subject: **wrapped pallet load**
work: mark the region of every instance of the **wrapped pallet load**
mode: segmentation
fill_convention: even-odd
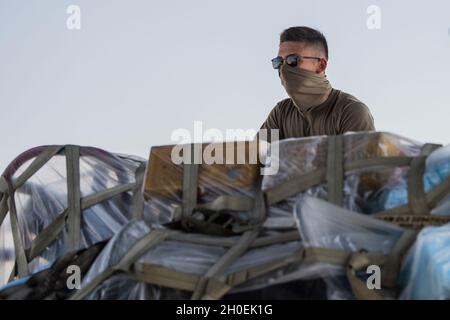
[[[136,176],[143,175],[145,167],[145,160],[131,156],[113,154],[97,148],[73,146],[52,145],[33,148],[19,155],[6,169],[0,178],[0,285],[17,277],[21,278],[39,271],[55,262],[58,258],[71,251],[89,247],[99,242],[109,239],[121,229],[133,216],[134,207],[138,204],[141,182],[136,188]],[[3,252],[12,252],[9,256]]]

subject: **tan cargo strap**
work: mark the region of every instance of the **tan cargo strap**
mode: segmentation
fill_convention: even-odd
[[[250,225],[262,225],[266,219],[266,207],[267,207],[265,195],[263,191],[262,190],[262,184],[263,176],[260,175],[258,179],[257,187],[257,191],[255,195],[254,205],[252,209],[252,214],[250,218]]]
[[[274,187],[266,190],[265,193],[268,206],[275,204],[290,197],[295,195],[323,182],[326,176],[326,171],[323,169],[319,169],[317,170],[301,176],[297,176],[293,177]]]
[[[68,207],[72,207],[74,212],[78,212],[77,203],[80,202],[80,220],[84,210],[97,204],[110,199],[117,195],[131,190],[136,187],[136,183],[132,183],[116,186],[85,197],[76,202],[79,197],[79,189],[76,182],[79,178],[79,151],[79,147],[75,146],[64,146],[57,145],[46,147],[32,162],[16,180],[11,183],[13,191],[21,187],[28,179],[48,162],[51,158],[65,149],[66,153],[68,192]],[[17,259],[11,274],[10,280],[12,280],[18,271],[21,270],[20,278],[24,275],[24,259],[27,263],[36,257],[49,245],[55,240],[68,221],[69,211],[67,207],[46,227],[32,240],[29,249],[24,249],[25,257],[20,264]],[[0,177],[0,226],[8,212],[11,211],[11,204],[9,200],[9,191],[7,179],[3,176]],[[17,212],[14,202],[14,206],[12,214],[17,216]],[[15,239],[23,239],[19,228],[19,235]],[[79,236],[73,238],[72,241],[79,241]],[[75,213],[72,219],[78,220]],[[72,230],[72,238],[75,231],[77,230]],[[18,220],[11,217],[16,221],[18,227]],[[21,251],[19,243],[18,251]],[[22,255],[15,255],[19,258]]]
[[[211,202],[203,204],[196,205],[195,209],[215,211],[224,211],[228,210],[233,211],[249,211],[253,209],[255,200],[249,197],[241,196],[221,195]]]
[[[137,167],[135,174],[135,181],[132,193],[132,210],[134,218],[141,220],[143,219],[144,208],[143,185],[146,168],[146,163],[144,162]]]
[[[198,164],[192,162],[188,164],[183,164],[183,178],[182,201],[182,209],[181,222],[184,228],[188,229],[189,227],[187,223],[191,216],[195,208],[197,203],[198,181],[198,172],[199,168]]]
[[[213,291],[218,294],[218,287],[213,288],[209,287],[210,283],[210,279],[215,278],[219,278],[225,270],[243,254],[251,245],[258,235],[261,230],[257,229],[255,230],[247,231],[241,236],[237,243],[226,252],[208,271],[205,276],[202,277],[197,284],[192,296],[192,299],[195,300],[199,299],[203,297],[208,297],[213,295]],[[231,287],[224,284],[219,290],[222,295],[230,289]]]
[[[25,251],[18,218],[17,213],[15,201],[15,191],[13,187],[12,182],[6,179],[8,190],[9,205],[10,219],[12,232],[15,251],[15,255],[17,270],[19,277],[23,277],[29,274],[28,263],[25,253]]]
[[[344,166],[345,171],[351,171],[355,170],[364,169],[381,166],[386,167],[398,167],[409,166],[411,162],[414,157],[399,156],[397,157],[379,157],[364,159],[359,159],[351,161],[345,161]]]
[[[334,136],[328,136],[328,147],[327,166],[326,179],[327,183],[328,201],[342,207],[343,200],[344,178],[344,140],[342,135],[338,135]]]
[[[78,146],[69,145],[65,147],[67,174],[67,202],[68,210],[67,215],[68,237],[68,250],[70,251],[79,249],[81,236],[81,205],[80,184],[79,161],[79,157],[80,155]]]
[[[425,172],[425,163],[428,155],[434,150],[440,146],[432,144],[425,144],[421,150],[420,156],[414,158],[411,162],[410,169],[408,175],[408,199],[410,210],[413,214],[417,215],[424,214],[428,214],[430,210],[427,203],[426,198],[423,181],[423,177]]]
[[[373,214],[374,217],[394,222],[397,220],[405,222],[409,220],[419,220],[441,221],[445,223],[450,217],[448,216],[437,216],[428,214],[424,215],[411,215],[411,209],[409,203],[404,205],[400,206]],[[449,176],[431,190],[425,194],[426,202],[429,208],[433,208],[450,193],[450,176]]]
[[[381,253],[377,252],[349,252],[335,249],[319,248],[302,248],[292,255],[288,257],[277,259],[262,265],[245,269],[229,274],[225,276],[209,278],[205,284],[205,277],[186,273],[169,268],[160,266],[142,263],[136,263],[132,271],[128,272],[128,275],[136,280],[165,287],[189,291],[194,291],[199,290],[199,284],[206,288],[206,293],[201,297],[204,299],[219,299],[233,288],[248,281],[288,266],[305,262],[315,263],[319,262],[324,263],[329,263],[346,267],[350,270],[347,274],[356,291],[356,295],[363,299],[373,298],[371,294],[367,295],[357,284],[363,282],[356,276],[356,272],[371,264],[375,264],[381,266],[385,264],[387,257]],[[198,293],[196,297],[202,296]],[[376,296],[376,298],[381,298],[381,296]]]
[[[195,163],[195,145],[191,144],[191,162],[183,164],[183,169],[182,206],[174,208],[173,221],[180,221],[184,230],[200,232],[211,234],[221,234],[230,235],[244,232],[251,229],[256,228],[264,222],[265,218],[265,198],[260,186],[263,177],[259,177],[257,192],[254,199],[243,196],[236,196],[226,195],[220,196],[211,202],[202,204],[197,203],[198,193],[199,165]],[[238,219],[236,216],[221,214],[219,213],[223,211],[248,211],[250,212],[248,221]],[[197,215],[198,212],[206,213],[208,216],[201,215]],[[224,217],[226,221],[222,221]]]
[[[1,226],[7,214],[8,210],[8,193],[6,192],[1,192],[0,195],[0,226]],[[0,176],[0,184],[3,180],[6,184],[6,181],[3,176]]]
[[[67,222],[68,213],[68,209],[64,209],[49,225],[40,232],[32,242],[29,250],[26,250],[29,261],[33,259],[57,238],[58,234],[62,231]],[[130,183],[125,185],[116,186],[92,195],[87,196],[81,199],[81,213],[83,216],[84,210],[97,204],[110,199],[119,194],[130,191],[133,187],[135,183]]]
[[[128,192],[133,189],[136,183],[129,183],[127,184],[115,186],[88,196],[81,198],[81,209],[84,210],[100,203],[108,200],[122,193]]]
[[[165,287],[190,291],[194,291],[202,277],[198,275],[189,274],[169,268],[160,266],[142,263],[137,263],[130,274],[136,280]],[[293,263],[301,261],[304,255],[304,250],[300,250],[299,252],[289,257],[277,260],[255,267],[242,270],[229,274],[221,279],[211,278],[208,285],[210,289],[210,294],[203,298],[210,298],[219,299],[230,289],[247,281],[263,275]]]
[[[144,254],[150,249],[159,244],[167,238],[169,234],[176,231],[160,230],[154,230],[139,240],[125,255],[116,265],[109,267],[96,276],[92,281],[82,288],[69,298],[71,300],[81,300],[99,285],[113,275],[117,273],[129,273],[131,270],[134,263]]]
[[[327,173],[325,169],[318,169],[306,174],[292,177],[274,187],[267,189],[265,192],[268,205],[272,205],[306,190],[325,181]],[[362,169],[366,169],[371,167],[384,166],[394,167],[403,166],[408,166],[414,157],[376,157],[378,158],[360,159],[347,162],[344,163],[344,170],[347,171]]]
[[[417,230],[405,230],[400,238],[396,243],[390,253],[388,257],[383,270],[383,277],[381,278],[383,287],[393,288],[397,288],[397,281],[403,259],[407,252],[413,244],[415,242],[418,232]]]
[[[267,189],[265,193],[268,206],[272,205],[322,183],[327,181],[328,187],[329,201],[338,205],[342,205],[345,172],[354,170],[365,169],[372,167],[383,166],[394,167],[409,166],[414,157],[407,157],[403,156],[393,157],[381,157],[348,161],[344,161],[344,138],[342,135],[328,136],[328,145],[327,170],[323,169],[317,169],[306,174],[292,177],[274,187]],[[435,145],[425,144],[423,150],[424,154],[433,150],[440,145]]]
[[[187,273],[179,271],[169,268],[161,266],[143,263],[135,263],[132,271],[126,274],[135,280],[138,281],[160,286],[174,289],[190,291],[193,292],[197,283],[200,280],[201,276]]]
[[[45,148],[31,163],[24,171],[22,174],[13,181],[13,185],[14,191],[21,186],[35,173],[47,163],[50,159],[61,151],[65,147],[60,145],[53,145]]]
[[[228,248],[234,246],[239,239],[240,238],[236,236],[230,237],[208,236],[200,234],[188,233],[181,233],[177,234],[169,235],[168,240],[181,241],[187,243],[223,247]],[[295,231],[281,232],[277,234],[259,237],[251,244],[251,248],[262,247],[270,245],[300,240],[300,236],[298,230],[293,230]]]

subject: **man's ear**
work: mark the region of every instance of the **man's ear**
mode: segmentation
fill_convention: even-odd
[[[324,73],[327,67],[327,60],[322,58],[322,59],[319,60],[318,64],[317,73],[319,74]]]

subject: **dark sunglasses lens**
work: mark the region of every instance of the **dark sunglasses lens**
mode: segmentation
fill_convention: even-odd
[[[295,55],[290,55],[286,57],[286,63],[290,66],[294,67],[297,66],[297,65],[299,61],[299,57]]]
[[[277,57],[271,60],[273,68],[275,69],[279,69],[283,61],[284,60],[280,57]]]

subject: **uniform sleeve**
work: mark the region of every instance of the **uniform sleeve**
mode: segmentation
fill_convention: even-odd
[[[340,134],[350,131],[375,131],[374,121],[373,117],[370,112],[369,108],[364,104],[360,102],[352,102],[345,108],[341,118],[340,125]]]
[[[266,129],[267,131],[267,141],[271,142],[271,137],[270,130],[273,129],[278,129],[279,131],[279,140],[283,139],[282,134],[282,129],[280,123],[280,106],[278,103],[271,111],[268,116],[267,118],[261,126],[260,129]],[[258,132],[258,137],[260,136],[260,132]],[[261,136],[261,140],[265,137]]]

